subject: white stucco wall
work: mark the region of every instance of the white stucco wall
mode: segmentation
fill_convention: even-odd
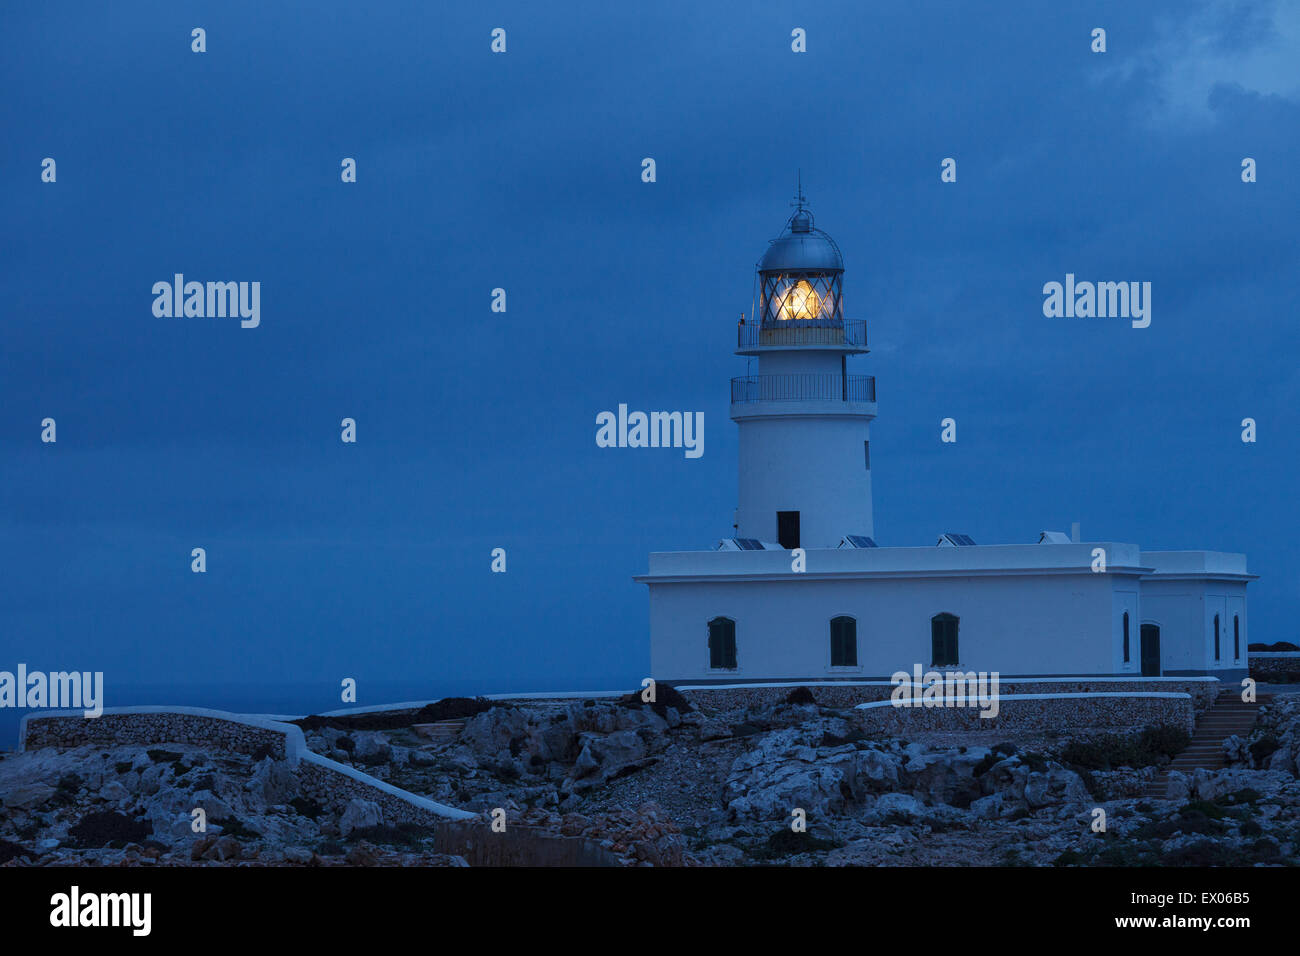
[[[1154,623],[1161,628],[1161,673],[1167,676],[1207,674],[1229,682],[1243,673],[1247,663],[1246,588],[1249,580],[1243,555],[1208,552],[1144,552],[1130,543],[1101,542],[1039,545],[808,550],[805,572],[793,573],[789,551],[652,553],[649,573],[637,578],[650,586],[652,677],[663,680],[752,681],[794,679],[885,678],[897,671],[930,666],[931,616],[944,611],[959,617],[960,667],[971,670],[998,671],[1006,676],[1141,675],[1141,624]],[[708,667],[708,621],[721,615],[736,621],[737,669],[713,670]],[[830,667],[829,621],[840,614],[857,619],[858,665],[852,669]],[[1222,618],[1222,660],[1213,659],[1213,614]],[[1232,614],[1242,617],[1240,660],[1232,657]],[[1123,613],[1130,617],[1130,660],[1123,661]],[[1093,573],[1093,553],[1099,548],[1107,554],[1107,572]]]
[[[816,419],[801,413],[799,417],[765,417],[740,420],[737,514],[738,536],[777,542],[777,511],[800,511],[800,545],[806,548],[833,548],[845,534],[873,535],[870,473],[866,468],[864,444],[870,437],[867,417],[830,416]]]
[[[840,676],[885,677],[918,664],[927,670],[931,660],[931,617],[943,611],[959,616],[960,666],[965,669],[1001,672],[1008,675],[1105,674],[1117,672],[1112,627],[1115,578],[1085,572],[1068,575],[1044,575],[848,580],[803,580],[651,584],[652,676],[663,680],[821,678]],[[721,615],[736,620],[737,668],[733,670],[709,669],[707,621]],[[858,668],[830,667],[829,620],[841,614],[857,618]]]

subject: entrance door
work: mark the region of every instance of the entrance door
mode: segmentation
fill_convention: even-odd
[[[1141,672],[1143,676],[1161,676],[1160,657],[1160,630],[1158,625],[1150,624],[1142,624],[1140,630],[1141,652]]]
[[[777,511],[778,531],[778,541],[782,548],[792,550],[800,547],[800,511]]]

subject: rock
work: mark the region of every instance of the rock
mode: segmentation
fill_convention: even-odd
[[[53,838],[47,838],[37,842],[36,846],[37,850],[43,853],[49,852],[57,848],[60,844],[60,840]]]
[[[222,836],[217,838],[213,844],[207,847],[201,855],[201,859],[223,862],[240,858],[242,851],[242,847],[238,840],[230,836]]]
[[[449,755],[446,759],[448,769],[455,772],[464,774],[477,769],[479,765],[472,753],[460,752]]]
[[[209,790],[200,790],[191,795],[192,808],[202,808],[208,819],[223,819],[233,817],[235,812],[231,805]]]
[[[575,763],[573,773],[575,779],[580,779],[592,775],[599,769],[600,763],[593,752],[590,741],[586,741]]]
[[[285,804],[299,793],[300,789],[298,777],[289,767],[286,761],[277,761],[267,756],[258,763],[253,773],[245,786],[247,790],[260,796],[267,805],[280,805]]]
[[[102,786],[98,794],[101,799],[120,807],[130,799],[130,795],[126,787],[120,781],[114,780]]]
[[[740,848],[733,845],[724,843],[711,846],[702,854],[704,863],[714,865],[742,865],[745,860],[745,854]]]
[[[1092,801],[1091,796],[1077,773],[1063,768],[1054,767],[1045,772],[1036,772],[1030,773],[1024,789],[1024,800],[1030,808],[1035,808],[1059,804],[1074,804]]]
[[[158,792],[162,785],[164,775],[172,773],[168,764],[152,764],[141,773],[136,791],[145,795],[152,795]]]
[[[781,762],[768,772],[746,771],[729,779],[724,789],[724,801],[732,820],[749,819],[769,820],[789,818],[791,811],[796,808],[804,809],[809,815],[819,817],[843,811],[846,794],[852,792],[851,776],[853,765],[851,761],[842,759],[835,763]]]
[[[377,763],[390,761],[392,754],[392,748],[386,735],[380,732],[372,732],[358,731],[353,734],[355,745],[353,755],[357,759],[367,763]]]
[[[300,846],[288,846],[283,849],[283,857],[287,863],[304,864],[310,863],[314,855],[312,851]]]
[[[855,759],[855,769],[858,780],[864,784],[869,791],[886,791],[894,789],[899,781],[900,760],[892,754],[872,749],[857,752]]]
[[[1284,745],[1279,747],[1269,758],[1267,769],[1271,771],[1279,771],[1293,773],[1296,765],[1295,753],[1288,747]]]
[[[349,802],[339,821],[339,827],[343,836],[348,836],[353,830],[365,828],[382,824],[383,818],[382,810],[376,802],[357,798],[353,798]]]
[[[1179,771],[1169,771],[1168,780],[1163,799],[1183,802],[1191,798],[1191,779]]]
[[[4,795],[3,801],[5,808],[14,809],[30,810],[48,802],[56,793],[55,788],[43,783],[34,782],[16,785]]]
[[[725,722],[711,717],[700,720],[699,733],[701,741],[708,741],[729,738],[731,734],[731,729]]]
[[[154,805],[147,809],[145,817],[152,825],[154,838],[163,843],[170,844],[177,843],[193,835],[192,818],[188,813],[168,811],[164,806]]]
[[[378,848],[364,840],[351,847],[345,857],[347,864],[354,866],[374,866],[379,862],[380,856]]]
[[[525,709],[500,706],[494,706],[490,710],[474,715],[468,719],[458,738],[458,743],[471,751],[481,763],[483,757],[499,763],[499,755],[505,750],[508,760],[511,741],[528,737],[530,729],[528,714]]]
[[[968,808],[971,813],[980,818],[990,820],[997,819],[1002,815],[1003,807],[1003,799],[1002,794],[996,793],[973,800]]]
[[[412,766],[421,767],[426,767],[435,765],[438,761],[437,755],[423,750],[410,750],[408,753],[408,760]]]
[[[621,768],[644,758],[647,754],[647,747],[638,732],[631,730],[622,730],[597,738],[593,738],[588,741],[604,774],[609,775]]]
[[[878,797],[872,811],[874,815],[881,817],[894,814],[899,814],[914,819],[924,816],[927,811],[925,805],[915,797],[905,793],[885,793]]]

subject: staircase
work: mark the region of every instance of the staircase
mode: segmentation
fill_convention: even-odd
[[[412,730],[420,736],[430,740],[437,744],[447,743],[455,739],[466,724],[466,719],[460,718],[412,725]]]
[[[1170,771],[1177,771],[1189,775],[1198,769],[1215,770],[1224,767],[1223,741],[1230,736],[1236,735],[1244,738],[1254,726],[1259,707],[1267,698],[1259,697],[1256,703],[1243,703],[1240,690],[1224,690],[1198,720],[1188,747],[1152,779],[1142,794],[1145,799],[1165,799]]]

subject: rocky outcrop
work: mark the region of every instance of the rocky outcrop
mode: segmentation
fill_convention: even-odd
[[[970,810],[983,818],[1002,817],[1050,806],[1082,804],[1093,799],[1078,774],[1052,762],[1037,771],[1016,755],[997,758],[987,748],[928,749],[922,745],[860,741],[850,744],[818,745],[839,738],[839,723],[814,721],[756,738],[751,749],[735,760],[722,797],[729,821],[789,819],[794,809],[802,809],[810,818],[873,811],[877,814],[904,809],[915,816],[918,807],[951,807]]]

